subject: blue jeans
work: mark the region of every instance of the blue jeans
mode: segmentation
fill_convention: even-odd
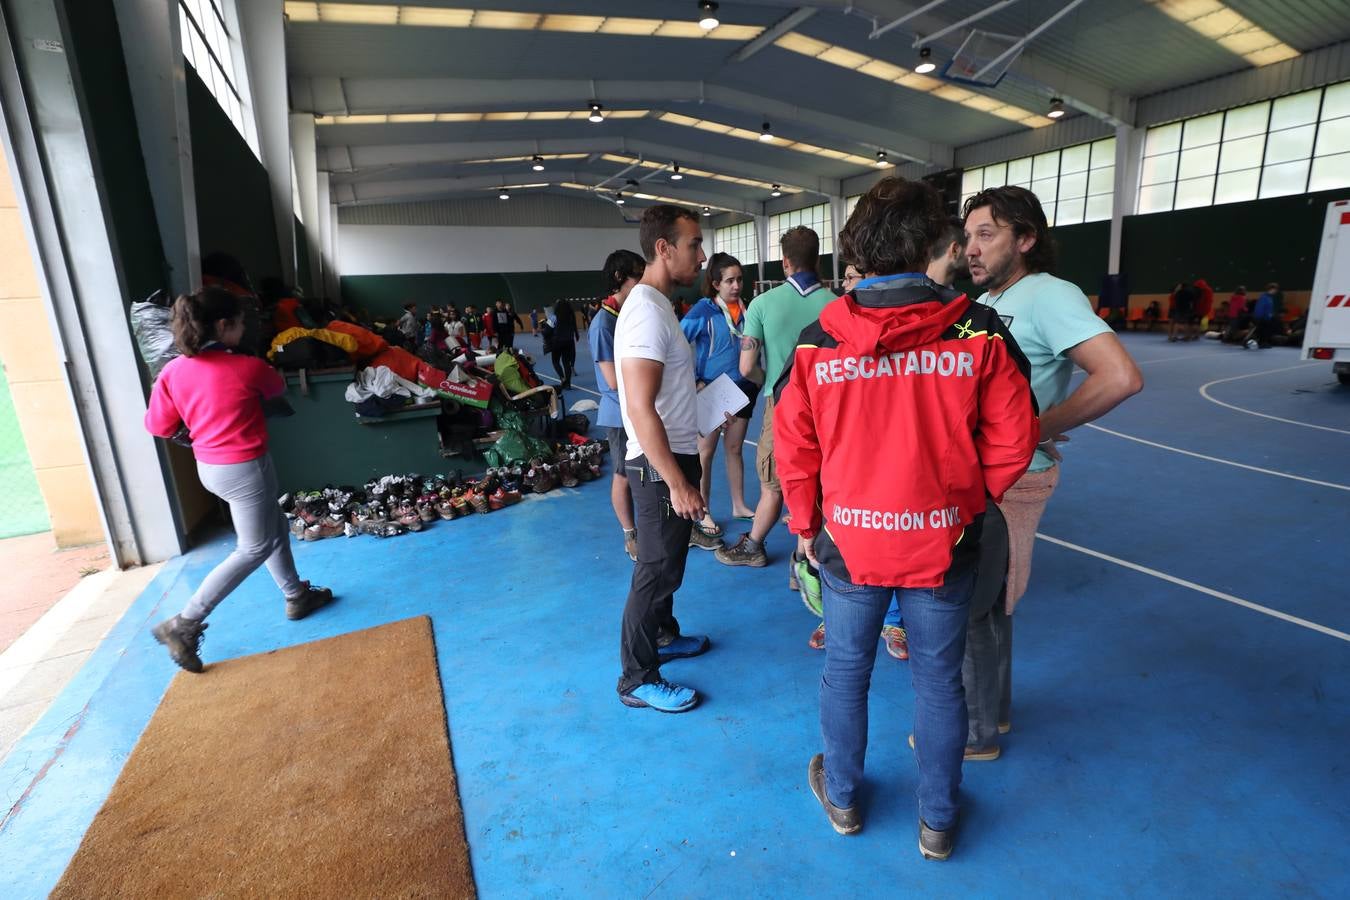
[[[893,593],[897,595],[908,633],[912,682],[915,693],[914,734],[919,775],[918,797],[920,816],[931,828],[944,831],[955,825],[958,813],[958,796],[968,723],[962,675],[968,612],[975,576],[973,569],[942,587],[917,589],[859,586],[840,580],[822,567],[821,576],[825,622],[829,633],[820,690],[820,713],[828,798],[836,807],[851,808],[862,779],[868,732],[868,693],[878,645],[876,639]]]

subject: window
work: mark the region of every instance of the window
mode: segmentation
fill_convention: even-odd
[[[236,29],[237,15],[233,0],[178,0],[181,40],[184,55],[257,157],[259,152],[256,130]]]
[[[1137,211],[1146,213],[1206,206],[1350,186],[1350,86],[1350,82],[1317,89],[1148,129],[1146,136]]]
[[[1032,190],[1040,200],[1050,226],[1065,225],[1108,219],[1112,216],[1115,173],[1115,137],[964,171],[962,186],[962,206],[973,195],[986,188],[1014,185]]]
[[[754,221],[749,221],[737,225],[715,229],[713,237],[713,244],[716,252],[724,252],[731,255],[744,265],[755,265],[758,261],[757,244]]]
[[[770,216],[768,228],[768,251],[774,254],[778,254],[783,233],[795,226],[805,226],[815,231],[820,239],[820,251],[822,255],[832,253],[834,248],[834,236],[828,202],[817,205]]]

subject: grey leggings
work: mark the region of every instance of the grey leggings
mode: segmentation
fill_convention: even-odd
[[[208,574],[180,614],[183,618],[202,620],[252,572],[265,563],[273,579],[287,599],[301,596],[306,586],[297,573],[291,550],[289,533],[285,517],[277,503],[278,491],[276,474],[269,454],[251,461],[229,464],[214,464],[198,461],[197,468],[202,485],[229,505],[238,543],[234,551]]]

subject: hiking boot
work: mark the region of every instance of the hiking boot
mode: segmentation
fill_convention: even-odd
[[[315,541],[338,536],[345,533],[345,522],[332,516],[325,516],[317,522],[304,528],[302,540]]]
[[[858,833],[862,827],[861,817],[856,807],[844,809],[837,807],[828,799],[823,761],[823,754],[816,754],[810,761],[808,772],[809,783],[813,793],[824,809],[832,827],[840,835],[849,835]]]
[[[750,550],[748,546],[749,534],[743,534],[735,545],[716,550],[715,555],[718,561],[726,565],[737,566],[765,567],[768,563],[768,558],[762,542],[757,550]]]
[[[183,618],[181,615],[175,615],[151,629],[156,640],[167,648],[173,661],[184,670],[194,673],[201,673],[204,667],[199,655],[204,630],[208,627],[205,622]]]
[[[629,555],[631,560],[635,562],[638,560],[638,547],[636,533],[632,533],[624,532],[624,546],[625,552]]]
[[[902,627],[886,625],[882,628],[881,635],[885,643],[886,649],[889,655],[898,660],[909,660],[909,655],[906,630]]]
[[[950,856],[953,848],[953,829],[938,831],[931,828],[920,818],[919,850],[923,859],[945,860]]]
[[[718,535],[709,533],[698,523],[694,523],[690,534],[689,547],[718,552],[722,552],[724,545],[722,538]]]
[[[620,693],[620,700],[626,706],[633,708],[650,708],[660,712],[671,713],[679,713],[687,711],[697,705],[699,698],[697,692],[690,688],[678,685],[663,679],[657,682],[640,685],[626,693]]]
[[[578,486],[579,480],[575,473],[573,466],[572,461],[566,457],[559,457],[557,461],[556,466],[561,484],[565,488],[574,488]]]
[[[808,641],[808,645],[811,649],[822,650],[825,648],[825,633],[826,635],[825,623],[822,621],[820,625],[813,631],[811,636]]]
[[[306,582],[304,593],[294,598],[287,598],[285,608],[286,618],[290,620],[299,620],[332,601],[333,597],[332,589],[314,586]]]
[[[671,660],[698,656],[706,652],[710,647],[710,639],[704,635],[681,635],[673,638],[664,645],[658,645],[658,655],[661,663],[665,663]]]
[[[400,524],[383,519],[361,519],[346,526],[346,533],[348,537],[365,534],[383,538],[401,535],[405,533],[405,529]]]
[[[964,761],[993,761],[998,759],[1001,754],[1001,749],[997,744],[990,747],[981,749],[967,746],[964,751]],[[911,750],[915,749],[915,742],[913,734],[910,734],[908,740]]]

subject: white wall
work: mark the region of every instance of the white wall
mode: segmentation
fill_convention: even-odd
[[[640,253],[637,228],[555,228],[365,225],[343,224],[338,226],[338,265],[343,276],[360,275],[456,273],[489,273],[600,270],[608,253],[623,247]]]

